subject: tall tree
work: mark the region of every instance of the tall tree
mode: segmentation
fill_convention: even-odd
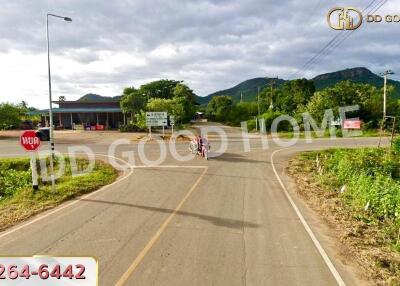
[[[147,99],[154,98],[160,98],[169,99],[173,98],[174,94],[173,95],[174,89],[181,81],[170,80],[166,79],[161,79],[163,80],[159,80],[148,83],[141,86],[139,90]]]
[[[182,105],[183,109],[183,115],[181,119],[185,121],[188,121],[193,118],[194,115],[196,110],[195,109],[196,102],[195,99],[195,95],[193,91],[187,85],[180,83],[178,83],[173,90],[174,100]]]
[[[224,121],[231,110],[233,106],[233,101],[232,97],[224,95],[220,96],[217,96],[213,97],[209,103],[208,103],[206,111],[207,116],[208,116],[218,121]]]
[[[298,79],[286,82],[285,82],[283,86],[279,89],[278,94],[274,96],[275,100],[277,106],[280,110],[289,114],[294,114],[300,106],[305,106],[310,99],[315,93],[315,87],[313,81],[305,79]]]
[[[122,97],[120,103],[121,108],[124,113],[130,113],[132,116],[132,120],[134,120],[136,114],[138,113],[145,107],[146,101],[145,97],[139,91],[132,87],[129,87],[124,89]]]

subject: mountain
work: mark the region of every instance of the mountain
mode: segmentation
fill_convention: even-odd
[[[352,68],[319,75],[313,78],[316,90],[321,90],[327,87],[330,87],[341,81],[348,80],[359,83],[363,83],[370,84],[378,88],[383,88],[383,78],[373,73],[365,67],[355,67],[357,68]],[[197,102],[202,105],[207,104],[213,96],[226,95],[232,96],[235,101],[240,101],[241,92],[243,92],[243,100],[248,101],[255,100],[257,95],[257,90],[259,85],[261,90],[265,87],[268,86],[271,79],[267,78],[255,78],[253,79],[247,80],[229,89],[219,91],[204,97],[198,97]],[[400,98],[400,81],[388,80],[388,84],[395,86],[395,93],[392,97]],[[286,80],[278,79],[275,87],[283,84]]]
[[[88,93],[90,94],[87,94],[78,99],[77,101],[83,101],[87,102],[89,101],[93,102],[106,101],[118,101],[120,98],[120,96],[109,97],[107,96],[103,96],[96,94]]]
[[[313,78],[314,83],[317,90],[321,90],[327,87],[332,86],[341,81],[348,80],[359,83],[365,83],[370,84],[378,88],[383,88],[383,78],[373,73],[365,67],[356,67],[358,68],[353,68],[319,75]],[[396,90],[394,97],[399,98],[400,96],[400,82],[388,79],[388,84],[395,86]]]
[[[203,97],[197,97],[197,102],[202,105],[202,104],[206,104],[210,101],[212,97],[216,96],[225,95],[231,96],[235,101],[240,101],[242,94],[244,101],[250,101],[255,100],[257,96],[258,89],[259,87],[261,92],[265,87],[269,86],[271,81],[274,81],[274,87],[280,86],[285,80],[273,78],[254,78],[245,81],[231,88],[213,93],[207,96]]]

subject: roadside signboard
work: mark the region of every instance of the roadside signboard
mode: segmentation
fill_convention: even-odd
[[[342,126],[342,121],[340,118],[336,120],[332,120],[330,123],[331,126]]]
[[[167,117],[167,112],[146,112],[146,118],[162,119],[166,119]]]
[[[36,132],[33,130],[26,130],[28,131],[24,131],[20,137],[20,143],[21,145],[25,150],[30,152],[35,151],[40,147],[40,141],[39,137],[36,136]]]
[[[146,112],[146,125],[149,127],[166,126],[167,124],[167,112]]]
[[[148,127],[152,127],[165,126],[167,125],[167,119],[160,119],[146,118],[146,124]]]
[[[173,126],[175,125],[175,116],[171,115],[170,116],[169,120],[170,118],[170,125]]]
[[[361,129],[361,120],[345,120],[343,124],[343,128],[346,129]]]

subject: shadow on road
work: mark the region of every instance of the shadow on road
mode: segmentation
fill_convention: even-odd
[[[177,215],[188,216],[197,218],[208,221],[218,226],[226,227],[231,228],[237,229],[241,229],[245,227],[256,228],[260,227],[260,225],[254,223],[238,220],[211,216],[187,212],[185,211],[177,211],[176,213]],[[134,204],[125,203],[108,201],[89,199],[81,199],[81,201],[106,204],[116,205],[134,208],[165,213],[169,213],[169,214],[174,212],[174,210],[170,209],[155,207],[138,205]]]
[[[264,181],[266,180],[271,181],[270,177],[268,179],[260,177],[248,176],[234,175],[236,174],[230,175],[217,173],[213,173],[207,172],[209,173],[206,173],[205,177],[221,177],[235,179],[239,180],[244,179],[246,179]],[[176,170],[172,169],[157,169],[157,167],[152,168],[154,169],[141,169],[142,173],[144,171],[157,171],[167,173],[178,174],[180,175],[185,174],[198,175],[199,173],[195,171],[189,171],[189,169],[185,170],[177,169]],[[186,168],[184,167],[186,166],[182,165],[182,169]],[[266,163],[270,163],[268,162],[263,162]]]
[[[235,153],[224,153],[224,154],[215,158],[215,160],[228,162],[237,163],[266,163],[265,161],[249,159],[245,156]]]

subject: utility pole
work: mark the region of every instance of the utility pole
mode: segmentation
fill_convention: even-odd
[[[383,107],[383,117],[384,121],[386,117],[386,113],[387,97],[387,77],[388,75],[392,75],[395,73],[390,70],[386,70],[382,75],[384,76],[384,90]]]
[[[260,102],[259,98],[260,92],[260,87],[258,86],[257,98],[258,110],[258,117],[260,117]]]
[[[384,132],[386,119],[388,118],[386,110],[387,102],[387,77],[388,75],[392,75],[395,73],[390,70],[388,70],[381,74],[384,78],[384,86],[383,105],[383,119],[381,124],[380,133],[380,137],[378,145],[379,148],[381,144],[381,140]],[[396,125],[393,125],[393,128],[392,133],[393,135],[394,126]]]
[[[243,92],[241,92],[241,98],[240,102],[243,102]]]
[[[274,81],[278,79],[278,76],[275,80],[275,77],[274,79],[270,79],[270,104],[269,109],[273,109],[274,108],[273,103],[273,88],[275,83],[276,82]]]

